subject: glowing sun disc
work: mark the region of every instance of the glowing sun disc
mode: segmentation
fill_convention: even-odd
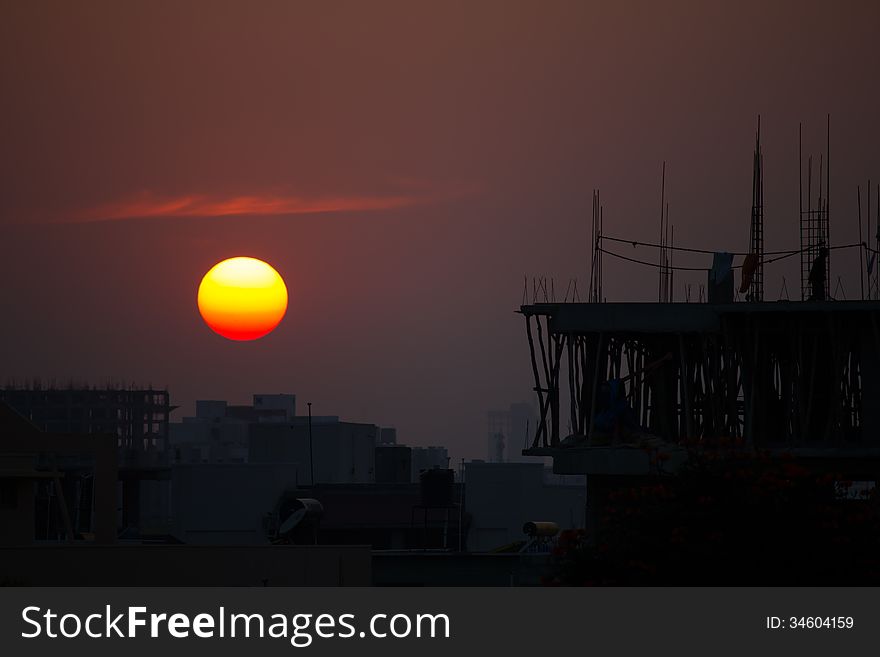
[[[268,263],[252,257],[234,257],[219,262],[205,274],[199,287],[197,300],[200,314],[207,325],[216,333],[231,340],[242,341],[253,340],[264,336],[276,328],[285,315],[288,302],[287,288],[280,274]]]

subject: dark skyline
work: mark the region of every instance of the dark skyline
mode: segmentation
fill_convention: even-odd
[[[766,249],[797,247],[797,127],[803,120],[805,154],[824,151],[826,112],[831,114],[831,233],[833,243],[857,241],[855,185],[880,181],[880,94],[874,80],[880,10],[875,3],[508,3],[343,3],[312,8],[300,3],[19,3],[4,3],[0,20],[0,76],[7,101],[0,109],[0,220],[4,242],[0,376],[102,382],[109,378],[166,386],[187,413],[196,397],[245,401],[253,392],[292,392],[320,413],[396,426],[403,443],[447,445],[455,457],[484,457],[487,410],[524,399],[534,403],[522,319],[512,313],[521,301],[523,276],[555,276],[559,296],[573,276],[585,295],[591,189],[602,188],[607,233],[653,241],[657,228],[661,161],[667,161],[667,197],[678,244],[733,250],[747,247],[754,117],[763,117]],[[200,320],[194,298],[200,278],[217,260],[247,254],[271,262],[285,278],[291,295],[288,316],[276,332],[252,344],[233,344],[211,333]],[[609,260],[605,264],[605,294],[611,299],[655,299],[656,274]],[[766,299],[777,299],[783,274],[796,295],[797,262],[766,269]],[[841,274],[849,299],[859,294],[853,259],[832,259],[832,290]],[[685,281],[704,282],[697,276],[675,280],[678,300]]]

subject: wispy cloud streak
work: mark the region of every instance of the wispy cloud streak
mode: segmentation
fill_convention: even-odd
[[[163,197],[152,194],[140,194],[129,198],[105,204],[79,212],[72,219],[77,222],[109,221],[117,219],[179,217],[218,217],[242,215],[288,215],[343,212],[389,210],[425,202],[431,199],[416,196],[402,195],[378,196],[365,196],[309,197],[280,195],[243,195],[235,196],[187,195]]]

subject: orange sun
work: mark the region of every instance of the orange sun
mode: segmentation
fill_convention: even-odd
[[[287,289],[282,278],[274,268],[265,262],[251,257],[233,257],[220,262],[210,269],[202,279],[198,292],[198,306],[200,314],[208,326],[218,334],[231,340],[244,341],[260,338],[275,329],[285,315],[288,301]]]

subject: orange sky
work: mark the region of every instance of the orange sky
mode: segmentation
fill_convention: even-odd
[[[318,412],[397,426],[402,442],[450,445],[455,456],[485,457],[485,410],[532,396],[523,325],[513,311],[521,299],[523,275],[555,275],[559,291],[572,276],[584,281],[591,188],[602,187],[608,232],[651,239],[656,231],[660,163],[667,159],[667,196],[678,243],[738,250],[747,244],[753,127],[760,111],[764,135],[767,249],[787,248],[797,242],[797,123],[804,120],[806,151],[823,148],[825,112],[832,113],[832,240],[855,241],[855,184],[870,177],[880,182],[880,92],[875,82],[880,10],[875,2],[554,2],[331,2],[262,1],[108,2],[6,2],[0,9],[0,226],[4,231],[2,307],[8,320],[0,325],[0,375],[104,381],[109,377],[166,385],[186,409],[197,396],[245,401],[252,391],[295,392]],[[282,327],[263,340],[234,349],[203,326],[194,303],[198,281],[215,262],[232,255],[251,255],[271,262],[287,280],[293,301]],[[653,298],[655,275],[608,262],[604,282],[609,298]],[[767,296],[777,295],[784,274],[793,290],[798,265],[767,272]],[[850,261],[832,263],[851,297],[859,288]]]
[[[219,217],[239,215],[258,216],[312,214],[335,212],[367,212],[397,208],[420,202],[418,196],[356,197],[329,197],[307,198],[275,195],[220,197],[209,197],[201,195],[191,195],[161,198],[150,194],[142,194],[75,212],[71,216],[76,221],[96,221],[118,219],[170,217]]]

